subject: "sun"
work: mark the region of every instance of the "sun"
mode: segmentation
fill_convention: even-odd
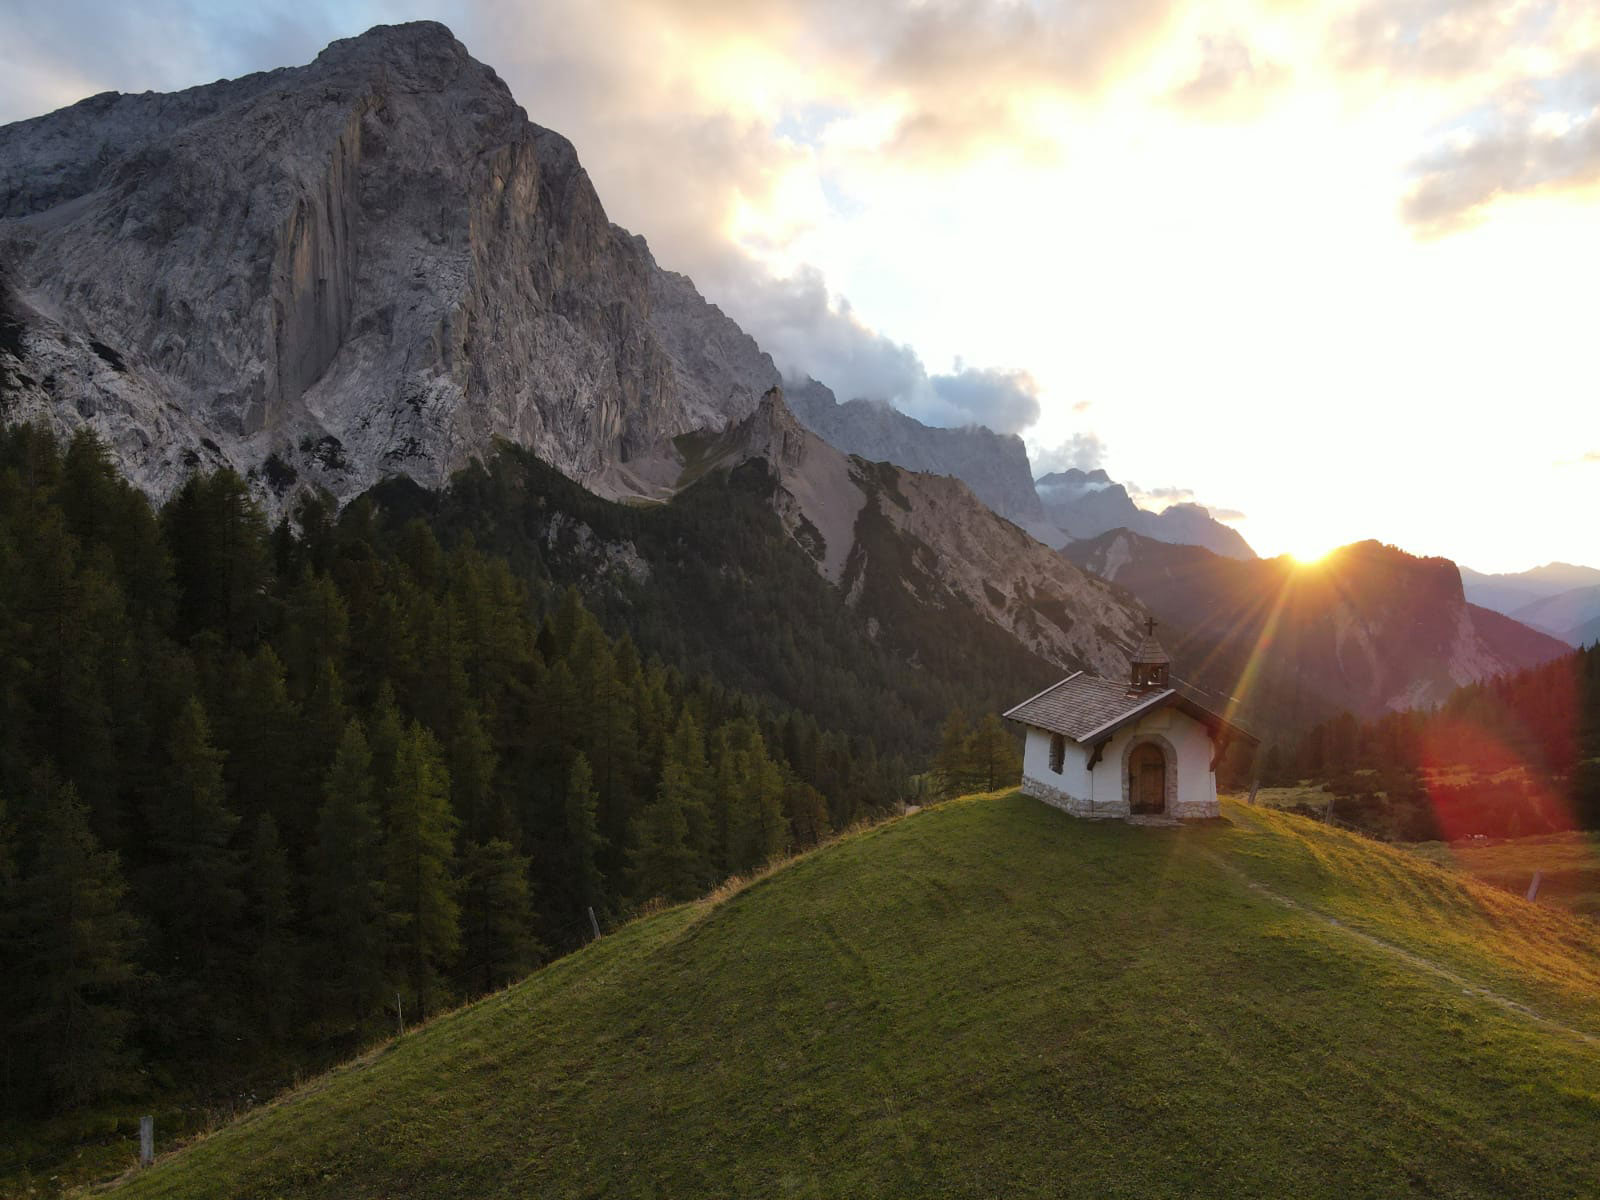
[[[1291,550],[1289,555],[1296,565],[1304,567],[1319,564],[1327,557],[1334,547],[1330,545],[1315,549],[1304,548]]]

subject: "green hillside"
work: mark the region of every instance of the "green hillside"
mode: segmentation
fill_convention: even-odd
[[[1280,813],[1225,804],[1227,823],[1177,830],[1080,823],[1013,793],[959,801],[841,840],[741,890],[656,914],[173,1155],[116,1194],[131,1196],[1127,1196],[1594,1195],[1600,1115],[1600,957],[1593,924],[1433,867],[1415,857]]]

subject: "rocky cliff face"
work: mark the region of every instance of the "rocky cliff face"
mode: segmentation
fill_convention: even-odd
[[[1120,527],[1166,543],[1202,546],[1218,554],[1237,559],[1254,559],[1255,553],[1238,532],[1214,519],[1203,506],[1190,503],[1175,504],[1156,514],[1140,508],[1132,500],[1124,486],[1111,480],[1104,470],[1083,471],[1075,468],[1042,476],[1035,485],[1047,518],[1075,540],[1086,540]]]
[[[642,241],[611,225],[569,142],[529,122],[495,72],[472,59],[442,25],[382,27],[330,46],[312,63],[163,96],[98,96],[56,113],[0,129],[0,296],[7,332],[0,345],[6,419],[43,418],[64,432],[85,424],[101,432],[131,477],[160,497],[196,465],[230,463],[278,491],[308,480],[347,498],[395,471],[431,485],[505,436],[576,477],[644,451],[671,435],[744,417],[777,377],[769,359],[683,278],[660,271]]]
[[[1285,681],[1284,696],[1300,688],[1317,692],[1328,705],[1369,715],[1441,702],[1455,687],[1551,659],[1566,650],[1557,640],[1466,601],[1457,567],[1447,559],[1415,557],[1373,541],[1346,546],[1312,567],[1298,566],[1288,559],[1234,561],[1193,546],[1171,545],[1121,530],[1067,546],[1063,554],[1082,567],[1129,590],[1163,620],[1182,632],[1178,645],[1186,661],[1209,661],[1226,678],[1212,683],[1245,694],[1269,669]]]
[[[812,379],[788,388],[786,397],[797,418],[840,451],[872,461],[886,461],[914,471],[951,476],[963,481],[980,500],[1048,545],[1059,546],[1066,540],[1061,530],[1049,521],[1034,488],[1028,455],[1020,437],[1002,435],[980,425],[961,428],[930,427],[888,405],[859,399],[840,404],[830,389]]]

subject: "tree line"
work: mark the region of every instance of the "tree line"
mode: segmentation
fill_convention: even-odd
[[[1271,787],[1307,779],[1328,782],[1343,818],[1401,840],[1418,841],[1473,835],[1516,837],[1571,828],[1600,829],[1600,643],[1535,667],[1460,688],[1435,709],[1394,712],[1366,722],[1346,713],[1308,728],[1293,744],[1271,746],[1263,757],[1261,781]]]
[[[766,688],[757,696],[643,653],[627,631],[608,633],[579,593],[426,511],[399,516],[368,499],[338,515],[326,497],[309,496],[273,527],[233,472],[195,475],[159,511],[121,479],[89,434],[62,445],[35,427],[0,430],[0,1087],[9,1113],[53,1111],[105,1095],[230,1082],[253,1066],[323,1061],[346,1052],[404,1012],[409,1019],[504,983],[587,938],[591,917],[608,924],[650,899],[681,900],[896,803],[908,775],[904,759],[879,756],[874,740],[828,729]]]

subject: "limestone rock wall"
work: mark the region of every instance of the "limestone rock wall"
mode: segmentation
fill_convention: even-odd
[[[745,417],[778,376],[769,358],[683,278],[660,270],[644,242],[611,224],[570,142],[529,122],[502,82],[438,24],[385,27],[331,45],[311,64],[161,96],[104,96],[0,130],[0,276],[18,331],[0,347],[1,403],[15,416],[44,418],[65,432],[86,423],[102,432],[128,473],[159,498],[176,487],[195,461],[250,470],[275,454],[299,481],[321,483],[343,499],[398,471],[434,486],[501,436],[522,444],[573,477],[643,452],[666,436]],[[91,341],[116,357],[114,380],[96,366]]]

